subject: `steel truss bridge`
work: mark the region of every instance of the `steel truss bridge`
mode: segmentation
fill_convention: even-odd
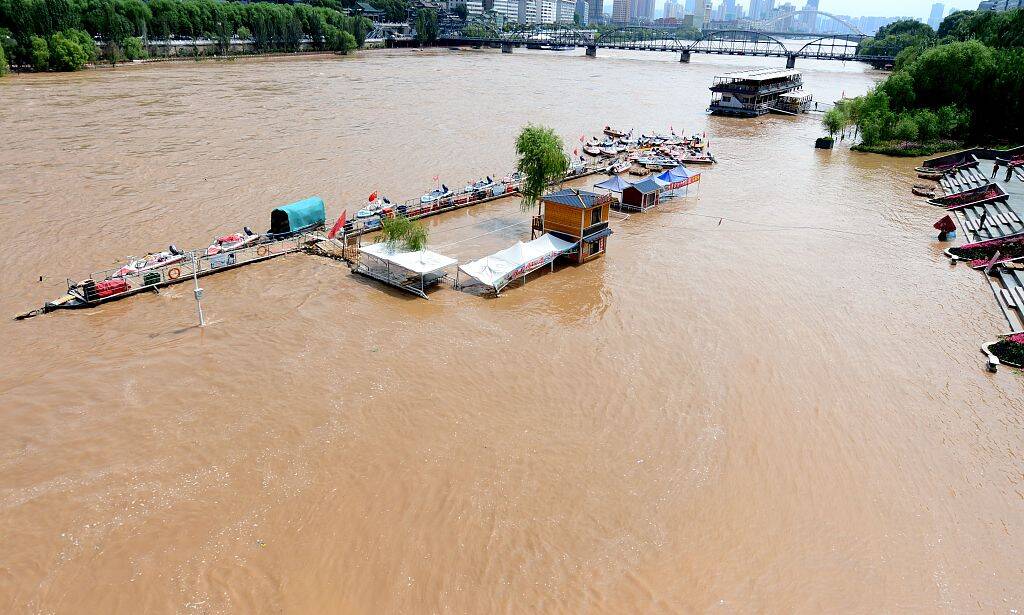
[[[638,26],[629,26],[603,32],[564,25],[517,26],[509,30],[499,30],[487,24],[474,23],[440,32],[438,43],[446,45],[500,46],[503,52],[510,53],[515,47],[564,49],[584,47],[588,56],[597,56],[597,48],[680,53],[680,62],[689,62],[693,53],[787,58],[787,67],[792,68],[798,58],[865,62],[880,66],[893,63],[896,54],[868,55],[858,53],[858,45],[865,37],[860,34],[827,34],[806,42],[786,43],[774,34],[749,30],[720,30],[707,32],[698,40],[680,39],[672,29]]]

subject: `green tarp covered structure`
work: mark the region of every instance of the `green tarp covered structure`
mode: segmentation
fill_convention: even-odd
[[[326,219],[325,204],[321,197],[311,197],[306,199],[276,208],[271,212],[271,227],[268,233],[276,235],[294,233],[313,228],[324,224]]]

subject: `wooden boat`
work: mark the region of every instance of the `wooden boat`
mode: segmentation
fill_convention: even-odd
[[[918,178],[936,181],[940,180],[944,175],[944,173],[940,171],[930,171],[926,172],[918,172]]]
[[[597,145],[593,145],[589,143],[583,146],[583,152],[589,156],[596,157],[601,155],[601,149]]]
[[[627,134],[629,133],[614,129],[609,126],[605,126],[603,130],[604,134],[608,135],[609,137],[618,138],[627,136]]]
[[[922,184],[914,184],[912,187],[912,193],[918,196],[929,198],[935,198],[935,192],[934,187]]]
[[[645,176],[649,174],[648,170],[642,167],[632,166],[629,171],[630,174],[636,176]]]

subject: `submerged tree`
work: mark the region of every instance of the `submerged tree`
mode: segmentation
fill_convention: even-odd
[[[381,239],[393,250],[399,247],[411,251],[419,251],[426,248],[428,233],[422,223],[411,220],[404,216],[396,216],[392,218],[384,216],[381,220]]]
[[[525,211],[537,203],[539,215],[539,200],[550,184],[562,181],[568,169],[568,161],[564,153],[564,146],[562,140],[551,128],[529,124],[523,128],[516,142],[516,152],[519,158],[517,169],[523,176],[520,191],[522,195],[522,208]]]
[[[847,120],[842,110],[838,107],[834,107],[825,113],[822,118],[822,123],[828,133],[830,138],[834,140],[836,135],[840,133],[845,128]]]

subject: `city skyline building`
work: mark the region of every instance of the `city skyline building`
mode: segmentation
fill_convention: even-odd
[[[945,8],[943,3],[934,3],[931,8],[930,16],[927,23],[933,28],[937,30],[943,19],[944,11]]]

